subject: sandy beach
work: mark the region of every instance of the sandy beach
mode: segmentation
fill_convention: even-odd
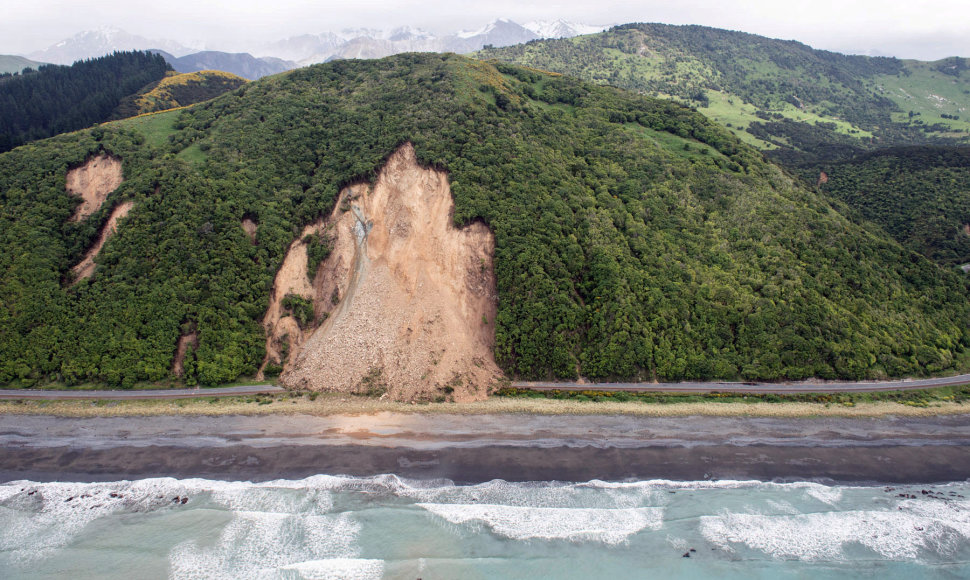
[[[970,423],[966,415],[790,418],[754,417],[650,417],[631,415],[527,415],[511,413],[468,416],[463,414],[379,412],[366,414],[221,416],[65,417],[8,414],[0,416],[0,481],[104,481],[164,476],[256,481],[300,478],[322,473],[362,476],[389,473],[416,479],[446,478],[462,484],[501,479],[512,481],[666,479],[679,480],[734,479],[773,481],[809,480],[836,483],[929,483],[970,479]]]

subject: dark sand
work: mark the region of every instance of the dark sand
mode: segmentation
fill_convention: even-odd
[[[297,479],[317,474],[365,476],[387,473],[418,479],[446,478],[462,484],[501,479],[512,481],[553,480],[568,481],[650,479],[690,480],[719,479],[848,483],[935,483],[970,479],[970,417],[961,415],[924,418],[811,419],[720,418],[716,417],[656,418],[623,416],[435,415],[380,413],[360,416],[154,417],[71,419],[40,416],[0,416],[0,481],[25,479],[37,481],[104,481],[168,476],[234,480]]]

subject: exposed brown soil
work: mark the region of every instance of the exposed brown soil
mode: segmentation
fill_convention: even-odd
[[[198,344],[198,336],[196,332],[181,336],[178,342],[177,350],[173,361],[172,370],[172,374],[177,377],[182,377],[184,373],[184,360],[189,348],[195,348]]]
[[[118,222],[123,218],[128,215],[134,204],[130,201],[125,201],[113,210],[107,222],[100,232],[96,243],[88,251],[82,261],[73,267],[72,270],[75,276],[74,281],[75,283],[92,275],[95,269],[94,259],[99,253],[106,242],[116,231]]]
[[[76,209],[70,221],[79,221],[96,212],[101,206],[109,194],[120,186],[123,181],[122,165],[120,159],[103,153],[91,158],[83,165],[68,171],[66,181],[66,188],[70,194],[82,197],[83,202]]]
[[[366,393],[386,392],[393,399],[407,401],[446,398],[458,401],[482,400],[501,373],[493,359],[496,296],[492,260],[495,239],[485,224],[475,223],[458,230],[452,224],[453,202],[446,174],[419,166],[412,145],[406,144],[390,157],[373,188],[361,184],[345,189],[327,224],[335,240],[332,253],[319,269],[313,286],[317,317],[329,316],[296,353],[280,378],[286,386],[303,389]],[[292,255],[302,243],[297,240],[289,251]],[[305,247],[300,272],[305,272]]]
[[[241,222],[241,226],[245,232],[251,243],[256,244],[256,240],[257,224],[252,220],[248,218],[244,218]]]
[[[295,318],[288,315],[282,305],[283,298],[291,294],[312,300],[315,298],[314,289],[307,276],[308,254],[306,244],[302,241],[306,236],[316,234],[322,228],[322,222],[317,222],[305,228],[298,239],[293,242],[288,249],[283,262],[276,276],[270,298],[270,303],[263,320],[263,325],[266,330],[266,356],[258,374],[259,379],[263,379],[263,372],[268,364],[284,365],[296,356],[305,341],[312,332],[312,327],[305,330],[300,328]]]

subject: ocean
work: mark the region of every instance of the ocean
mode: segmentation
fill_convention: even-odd
[[[0,579],[73,578],[400,579],[783,578],[969,578],[970,570],[970,484],[857,486],[741,481],[532,482],[514,483],[499,480],[473,485],[457,485],[445,480],[408,480],[392,475],[356,478],[321,475],[299,480],[280,480],[257,483],[165,478],[99,483],[37,483],[21,480],[0,485]]]

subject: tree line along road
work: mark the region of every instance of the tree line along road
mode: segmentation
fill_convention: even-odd
[[[0,390],[0,400],[88,400],[92,399],[109,400],[142,400],[175,399],[210,397],[246,396],[257,395],[269,395],[287,392],[283,387],[271,385],[253,385],[215,388],[148,390]]]
[[[668,383],[601,383],[553,382],[512,382],[512,387],[542,391],[560,390],[581,391],[678,392],[699,393],[724,392],[762,394],[868,392],[914,390],[970,384],[970,373],[948,377],[886,381],[849,382],[827,381],[816,381],[781,383],[747,382],[690,382]]]

